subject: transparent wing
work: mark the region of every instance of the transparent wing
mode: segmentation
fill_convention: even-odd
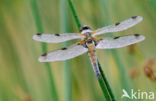
[[[106,49],[119,48],[127,46],[141,41],[145,39],[146,38],[142,35],[138,34],[132,34],[134,35],[130,35],[118,37],[113,37],[115,38],[108,37],[104,38],[100,41],[99,42],[97,46],[95,47],[98,49]]]
[[[72,45],[68,47],[64,48],[63,48],[59,50],[57,50],[50,52],[44,54],[39,57],[39,61],[42,62],[49,62],[58,61],[62,61],[73,58],[77,56],[81,55],[89,50],[81,45],[75,44]]]
[[[132,17],[128,19],[114,24],[109,26],[104,27],[95,31],[93,35],[96,36],[94,35],[99,35],[110,32],[116,32],[125,30],[133,26],[142,21],[143,18],[140,16],[132,16]]]
[[[33,38],[34,40],[48,43],[57,43],[67,41],[69,40],[82,38],[82,36],[78,33],[70,33],[56,34],[51,33],[47,34],[43,34],[39,33],[33,36]]]

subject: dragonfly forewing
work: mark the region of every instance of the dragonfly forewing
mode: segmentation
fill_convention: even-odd
[[[132,17],[126,20],[119,22],[116,23],[109,26],[104,27],[97,30],[93,32],[93,36],[99,35],[111,32],[115,32],[122,31],[134,26],[135,25],[142,21],[144,19],[140,16],[132,16]]]
[[[54,33],[44,34],[39,33],[33,36],[33,38],[34,40],[42,42],[51,43],[56,43],[68,41],[68,40],[79,39],[84,38],[79,34],[81,33],[69,33],[55,34]]]

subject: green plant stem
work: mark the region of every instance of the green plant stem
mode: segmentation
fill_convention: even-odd
[[[115,96],[114,96],[109,84],[104,73],[100,64],[98,60],[98,63],[99,69],[102,77],[103,78],[99,80],[99,82],[101,86],[103,89],[102,90],[105,95],[106,100],[109,101],[115,101]],[[103,82],[102,83],[102,81],[103,81]]]
[[[126,89],[126,91],[130,91],[130,87],[131,89],[130,84],[128,81],[128,78],[126,74],[125,68],[123,64],[121,59],[119,57],[118,51],[113,49],[113,50],[110,51],[115,61],[117,67],[119,71],[120,76],[119,74],[121,85],[122,88]],[[106,19],[105,22],[107,25],[110,24],[110,19],[108,18],[110,18],[108,10],[108,0],[100,0],[100,4],[102,5],[105,15]],[[113,33],[109,33],[108,36],[113,36]]]
[[[111,50],[111,52],[113,56],[113,57],[115,60],[115,62],[119,70],[120,76],[119,74],[121,81],[120,79],[122,86],[122,88],[127,90],[128,93],[130,90],[130,86],[127,79],[128,78],[125,71],[124,66],[122,63],[121,58],[120,60],[119,55],[117,51],[115,50]]]
[[[30,0],[31,8],[32,6],[32,11],[34,18],[36,26],[38,32],[43,32],[43,28],[42,25],[40,18],[38,7],[36,3],[36,0]],[[56,92],[56,88],[54,82],[51,70],[51,67],[49,63],[45,63],[45,64],[48,74],[51,87],[50,89],[52,98],[54,101],[59,101],[58,98],[58,96]],[[43,53],[47,52],[47,45],[45,43],[41,43],[42,51]]]
[[[72,89],[71,84],[71,76],[70,67],[70,63],[68,60],[64,62],[64,71],[65,85],[65,97],[64,101],[72,101],[72,91],[71,87]],[[67,24],[68,26],[68,21],[67,8],[67,4],[66,0],[61,0],[60,3],[60,12],[61,20],[60,18],[61,22],[60,20],[61,24],[60,22],[61,28],[61,30],[63,33],[68,31],[68,27]],[[68,44],[68,42],[66,42],[62,45],[66,47]]]
[[[98,60],[98,67],[102,76],[102,78],[97,80],[99,81],[99,83],[105,97],[106,101],[115,101],[115,98],[109,85],[108,81],[107,81],[101,66]],[[82,23],[81,23],[77,14],[74,6],[72,0],[68,0],[70,6],[75,19],[78,27],[80,29],[81,26],[82,28]]]
[[[156,1],[154,0],[150,0],[151,4],[154,8],[156,11]]]
[[[68,2],[72,11],[74,17],[77,25],[80,30],[80,26],[81,28],[83,26],[79,18],[77,13],[76,12],[75,8],[73,4],[73,1],[72,0],[68,0]]]

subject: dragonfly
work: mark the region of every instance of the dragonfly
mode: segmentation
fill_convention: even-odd
[[[90,58],[93,68],[94,72],[95,72],[97,77],[100,78],[101,78],[101,74],[99,69],[98,66],[98,62],[96,54],[96,49],[112,49],[124,47],[129,45],[137,43],[144,40],[145,38],[146,37],[140,34],[132,34],[123,36],[109,37],[99,38],[95,36],[101,35],[107,33],[117,32],[125,30],[137,24],[143,20],[143,17],[139,16],[133,16],[129,18],[120,22],[115,23],[111,25],[100,28],[94,31],[90,27],[86,25],[80,28],[80,32],[76,33],[37,33],[37,34],[33,36],[33,39],[37,41],[49,43],[58,43],[67,41],[75,39],[80,39],[82,40],[70,46],[61,48],[61,49],[56,50],[42,54],[39,58],[39,62],[47,62],[62,61],[74,58],[75,57],[79,56],[87,52]]]

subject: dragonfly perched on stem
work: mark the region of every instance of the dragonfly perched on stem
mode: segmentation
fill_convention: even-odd
[[[33,36],[33,39],[37,41],[49,43],[55,43],[64,42],[70,40],[77,39],[81,39],[81,41],[68,47],[60,48],[62,49],[52,51],[41,55],[38,60],[41,62],[45,62],[62,61],[76,57],[85,53],[88,52],[91,62],[93,66],[94,71],[99,79],[101,76],[98,66],[97,58],[96,53],[96,49],[111,49],[124,47],[129,45],[134,44],[141,41],[145,39],[145,37],[144,36],[139,34],[135,34],[123,36],[111,37],[98,38],[95,36],[107,33],[116,32],[122,31],[127,29],[133,26],[142,21],[143,18],[140,16],[132,16],[132,17],[126,20],[101,28],[94,31],[93,32],[89,26],[84,26],[80,28],[80,33],[64,33],[60,34],[56,33],[39,33]]]

